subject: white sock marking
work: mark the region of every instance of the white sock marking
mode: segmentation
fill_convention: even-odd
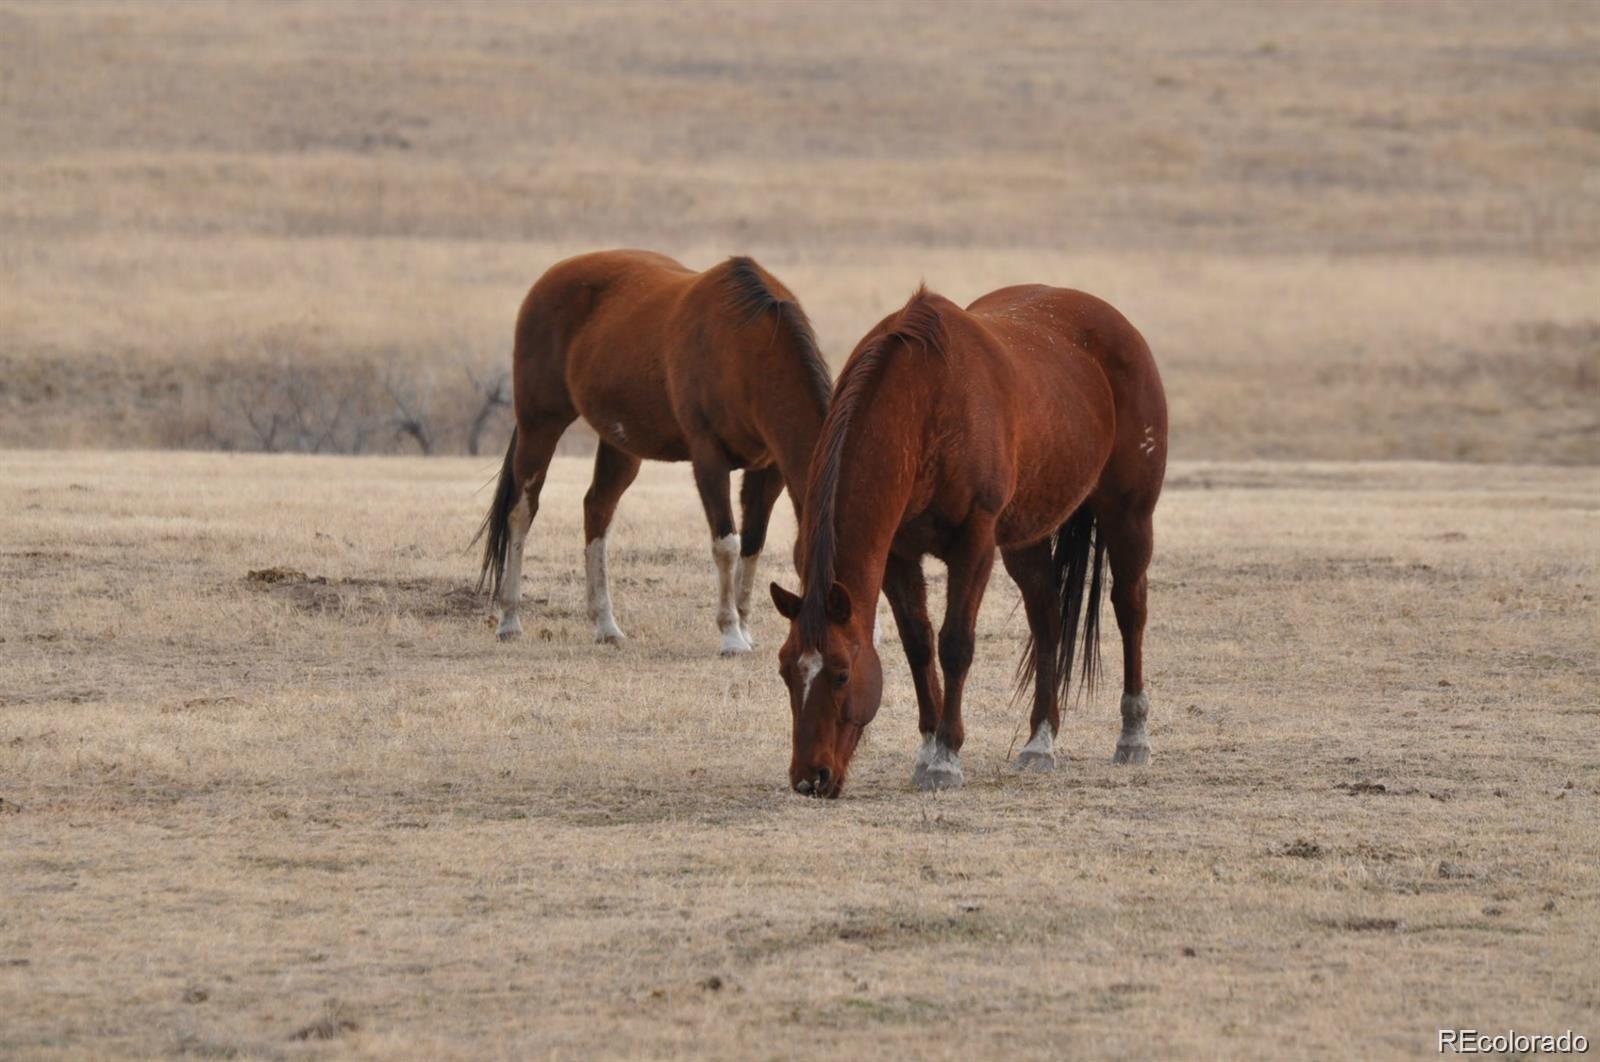
[[[753,644],[750,634],[751,605],[760,553],[740,558],[738,572],[737,609],[745,638]]]
[[[724,655],[748,652],[751,648],[741,629],[737,603],[740,538],[737,533],[731,533],[713,541],[712,551],[718,578],[718,599],[717,622],[723,636],[721,650]]]
[[[1146,725],[1150,704],[1147,690],[1136,694],[1124,694],[1121,701],[1122,731],[1119,743],[1132,746],[1148,744]]]
[[[525,543],[532,517],[525,491],[508,517],[508,542],[506,562],[499,593],[500,622],[496,633],[503,635],[515,635],[522,630],[518,612],[520,593],[520,583]]]
[[[588,616],[595,625],[597,640],[605,641],[621,640],[623,635],[615,620],[609,587],[607,535],[602,535],[589,543],[585,552]]]
[[[1034,753],[1045,756],[1053,756],[1053,747],[1055,734],[1047,720],[1041,722],[1036,732],[1023,748],[1021,753]]]

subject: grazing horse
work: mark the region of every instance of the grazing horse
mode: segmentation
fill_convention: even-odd
[[[503,641],[520,635],[519,584],[525,540],[538,509],[548,466],[563,431],[581,414],[599,436],[591,487],[584,498],[588,613],[600,643],[620,644],[624,637],[613,614],[607,568],[607,531],[621,496],[636,477],[642,460],[690,461],[707,519],[719,588],[717,616],[723,656],[749,652],[753,646],[749,624],[750,597],[772,507],[787,483],[798,515],[798,493],[829,402],[831,382],[806,316],[790,291],[752,260],[737,256],[698,274],[664,255],[623,249],[576,256],[552,266],[528,292],[517,319],[513,365],[516,424],[500,473],[496,493],[479,535],[485,539],[480,585],[489,580],[501,614],[497,634]],[[744,469],[740,493],[742,532],[736,534],[728,480],[733,469]]]
[[[881,702],[882,674],[873,629],[880,590],[889,598],[915,683],[922,741],[913,779],[925,789],[959,786],[963,687],[973,655],[976,620],[997,547],[1022,596],[1032,636],[1019,668],[1019,693],[1032,681],[1031,737],[1019,755],[1019,767],[1050,770],[1087,586],[1083,672],[1093,686],[1103,562],[1109,552],[1113,602],[1125,652],[1122,727],[1113,762],[1146,763],[1149,757],[1141,653],[1154,508],[1163,482],[1167,442],[1166,401],[1155,363],[1140,333],[1115,308],[1083,292],[1035,285],[1000,289],[963,308],[922,289],[863,338],[842,372],[808,475],[799,546],[801,595],[771,584],[773,601],[791,628],[779,655],[793,715],[792,786],[802,794],[837,797],[857,742]],[[948,564],[948,607],[936,646],[928,615],[921,557],[930,552]]]

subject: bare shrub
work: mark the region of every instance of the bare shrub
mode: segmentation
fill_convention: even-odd
[[[432,455],[435,437],[428,414],[429,399],[432,391],[432,375],[423,371],[418,382],[410,382],[408,375],[391,363],[384,375],[383,389],[395,408],[388,422],[393,426],[396,438],[409,437],[414,440],[423,455]]]
[[[468,367],[466,374],[478,403],[467,428],[466,447],[468,455],[478,456],[483,432],[500,410],[509,410],[511,406],[511,387],[509,374],[503,369],[481,376]]]

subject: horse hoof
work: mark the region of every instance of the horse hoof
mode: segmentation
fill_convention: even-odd
[[[923,791],[932,791],[953,790],[961,787],[965,777],[959,765],[940,763],[931,765],[924,770],[918,780],[918,784]]]
[[[625,636],[619,631],[613,631],[609,632],[597,632],[596,643],[620,648],[626,640]]]
[[[920,757],[914,778],[923,791],[934,791],[959,788],[963,784],[964,777],[957,754],[936,743],[925,757]]]
[[[1019,753],[1015,769],[1019,772],[1031,772],[1042,773],[1055,771],[1057,764],[1053,753],[1042,752],[1025,749]]]
[[[724,634],[718,655],[725,658],[745,655],[752,651],[752,645],[739,630],[730,630]]]
[[[1149,763],[1150,755],[1150,746],[1146,743],[1126,743],[1118,742],[1113,759],[1113,765],[1145,765]]]
[[[520,637],[523,632],[522,624],[518,618],[513,617],[502,620],[497,629],[496,636],[502,642],[512,641]]]

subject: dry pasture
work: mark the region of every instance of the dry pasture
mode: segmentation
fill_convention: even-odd
[[[841,801],[812,803],[786,792],[787,713],[773,658],[776,618],[763,614],[752,659],[718,660],[703,523],[684,467],[648,466],[619,512],[613,566],[625,649],[592,645],[583,612],[579,505],[587,464],[558,458],[525,571],[527,640],[495,642],[462,549],[480,513],[491,461],[6,451],[0,460],[0,991],[0,1056],[27,1058],[191,1054],[213,1057],[706,1057],[1415,1056],[1433,1053],[1436,1027],[1600,1032],[1600,700],[1600,474],[1594,470],[1418,464],[1179,462],[1159,512],[1149,649],[1156,761],[1147,769],[1113,769],[1114,696],[1069,712],[1058,774],[1016,777],[1006,763],[1024,735],[1009,685],[1023,630],[1010,583],[997,573],[981,621],[963,791],[926,796],[909,787],[915,711],[903,660],[889,652],[887,700]],[[249,570],[304,571],[307,581],[250,582]],[[780,508],[772,557],[792,542],[792,519]]]

